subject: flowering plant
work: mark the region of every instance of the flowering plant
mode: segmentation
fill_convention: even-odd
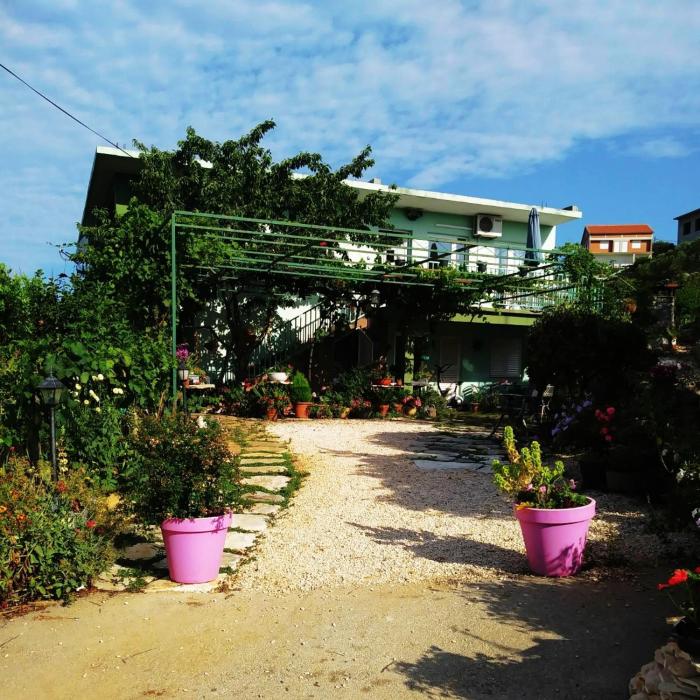
[[[697,626],[700,622],[700,611],[698,607],[700,600],[700,565],[692,570],[684,569],[676,569],[665,583],[658,583],[657,590],[666,590],[673,604],[681,611],[683,615]],[[680,600],[672,595],[671,590],[684,592],[684,599]]]
[[[599,433],[605,442],[612,443],[614,439],[614,433],[615,427],[613,423],[615,417],[616,411],[615,407],[610,406],[602,410],[596,409],[594,413],[595,418],[599,425]]]
[[[419,408],[422,406],[422,402],[420,398],[416,396],[410,395],[404,397],[402,401],[405,408]]]
[[[524,447],[519,452],[516,446],[512,427],[507,426],[504,431],[504,444],[508,457],[508,462],[502,463],[498,460],[493,460],[493,479],[497,488],[513,498],[519,507],[532,507],[548,509],[570,508],[585,505],[589,502],[588,498],[576,492],[577,485],[575,481],[564,477],[564,464],[557,460],[551,468],[542,464],[540,446],[538,442],[532,442],[530,447]]]
[[[130,436],[131,457],[125,472],[125,505],[144,524],[156,525],[168,518],[188,518],[221,515],[237,503],[240,491],[237,464],[228,449],[222,427],[215,421],[205,422],[203,427],[184,415],[162,417],[144,416]]]

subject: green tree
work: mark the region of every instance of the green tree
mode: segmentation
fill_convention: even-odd
[[[97,285],[123,302],[129,322],[134,329],[164,328],[170,317],[170,217],[175,210],[182,210],[326,225],[364,230],[362,238],[380,240],[379,227],[386,227],[396,196],[378,191],[363,196],[343,182],[350,177],[359,178],[373,163],[369,146],[348,164],[334,170],[316,153],[302,153],[276,163],[261,141],[274,127],[274,122],[266,120],[240,139],[217,143],[197,135],[191,127],[173,152],[140,145],[142,168],[133,185],[133,198],[126,214],[118,218],[102,211],[98,225],[81,229],[81,244],[69,256],[78,266],[76,289]],[[349,294],[346,286],[333,280],[268,276],[238,270],[234,281],[230,269],[215,267],[229,260],[239,244],[207,236],[178,236],[178,260],[198,262],[199,269],[178,266],[178,302],[183,339],[195,344],[195,319],[201,319],[208,309],[216,308],[208,326],[215,344],[228,348],[222,372],[232,369],[240,376],[245,374],[251,354],[276,321],[276,309],[282,304],[316,292],[331,300]],[[270,243],[269,252],[286,254],[294,250],[281,240]],[[308,254],[322,256],[322,250]],[[200,268],[210,265],[208,273]]]

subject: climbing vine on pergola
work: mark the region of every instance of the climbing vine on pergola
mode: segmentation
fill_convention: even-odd
[[[279,220],[267,220],[196,212],[176,211],[171,218],[171,313],[173,358],[177,348],[179,283],[215,285],[220,292],[229,289],[254,293],[294,295],[300,298],[316,293],[326,298],[350,302],[359,295],[365,296],[378,289],[386,303],[399,297],[407,304],[427,304],[433,314],[478,313],[485,303],[494,311],[527,297],[544,296],[556,303],[575,296],[576,288],[560,273],[564,256],[560,251],[528,249],[522,246],[474,238],[466,227],[463,232],[445,226],[445,233],[420,234],[420,239],[404,232],[391,230],[363,230]],[[173,368],[173,389],[176,385],[176,372]]]

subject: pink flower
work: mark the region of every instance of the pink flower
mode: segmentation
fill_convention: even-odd
[[[573,490],[575,490],[577,486],[577,484],[575,480],[574,479],[570,479],[569,483],[569,487]]]
[[[605,440],[608,442],[612,442],[613,440],[613,436],[609,434],[605,435]]]
[[[616,409],[613,407],[608,407],[606,410],[607,415],[611,417],[615,415]]]
[[[546,494],[547,492],[547,486],[545,485],[541,485],[538,490],[542,494]]]

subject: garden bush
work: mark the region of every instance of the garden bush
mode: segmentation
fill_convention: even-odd
[[[168,518],[196,517],[220,514],[237,503],[240,496],[239,473],[236,461],[229,451],[223,429],[216,421],[207,422],[203,428],[187,416],[177,415],[161,417],[145,416],[141,418],[130,436],[131,457],[125,473],[125,489],[126,507],[145,525],[156,525]]]
[[[39,599],[57,599],[68,600],[80,588],[90,586],[92,580],[108,567],[112,560],[112,550],[106,530],[114,528],[115,523],[101,495],[88,485],[82,472],[73,473],[70,479],[53,484],[32,473],[27,460],[11,458],[0,474],[0,608]]]

